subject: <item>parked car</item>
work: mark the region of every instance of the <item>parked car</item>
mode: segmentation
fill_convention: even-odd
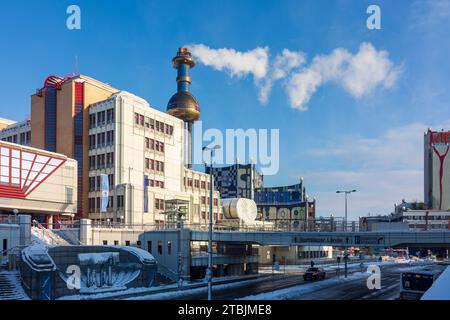
[[[303,277],[305,281],[312,280],[321,280],[325,279],[326,275],[326,273],[323,268],[311,267],[313,268],[308,268],[303,276]]]

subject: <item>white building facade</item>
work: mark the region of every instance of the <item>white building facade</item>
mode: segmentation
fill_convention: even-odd
[[[30,146],[31,140],[31,120],[28,119],[21,122],[16,123],[16,122],[4,119],[0,119],[0,140],[4,141],[18,144],[26,146]]]
[[[202,205],[209,197],[209,175],[186,169],[184,165],[183,121],[153,108],[144,100],[130,93],[121,91],[105,100],[89,106],[89,217],[95,221],[123,223],[129,225],[165,225],[167,218],[166,213],[166,202],[176,200],[184,201],[190,205],[185,223],[204,223],[203,214],[209,213],[208,204]],[[109,199],[106,212],[101,212],[102,189],[101,185],[102,175],[108,176],[109,186]],[[214,191],[214,213],[219,219],[219,193]]]

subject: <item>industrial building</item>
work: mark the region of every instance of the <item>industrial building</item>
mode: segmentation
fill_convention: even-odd
[[[43,87],[31,96],[31,119],[19,124],[3,119],[0,123],[0,138],[15,143],[62,154],[77,161],[77,208],[74,219],[89,218],[98,223],[163,226],[171,215],[182,207],[186,209],[183,218],[185,223],[206,224],[209,214],[209,175],[191,170],[192,156],[192,124],[201,117],[198,103],[189,90],[190,81],[189,70],[196,65],[188,49],[180,48],[172,62],[178,73],[177,82],[178,92],[169,100],[166,113],[154,109],[144,100],[130,93],[118,90],[104,83],[83,75],[77,75],[64,77],[50,76],[45,79]],[[218,192],[213,192],[213,216],[216,222],[222,217]]]
[[[440,132],[429,130],[424,135],[424,200],[428,210],[450,210],[450,157],[449,153],[450,145],[450,131],[445,132],[444,129]]]
[[[302,179],[301,182],[295,185],[274,187],[266,187],[255,190],[255,201],[258,207],[259,216],[261,220],[274,223],[277,227],[286,228],[301,228],[305,229],[308,225],[308,222],[313,222],[315,218],[315,199],[310,200],[306,194],[306,189],[304,186]]]
[[[214,179],[214,186],[216,190],[220,192],[221,198],[245,198],[255,200],[255,189],[262,188],[263,186],[263,175],[256,168],[256,164],[241,164],[237,163],[233,165],[222,167],[214,167],[211,171],[211,167],[207,167],[205,172],[209,174],[212,171]]]

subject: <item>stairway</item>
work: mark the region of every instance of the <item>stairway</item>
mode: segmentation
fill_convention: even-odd
[[[34,225],[31,228],[31,232],[32,240],[35,241],[49,245],[67,245],[70,243],[64,239],[56,233],[51,230],[46,228],[40,224],[34,221],[33,222]]]
[[[0,300],[29,300],[29,298],[22,288],[19,273],[15,271],[0,271]]]

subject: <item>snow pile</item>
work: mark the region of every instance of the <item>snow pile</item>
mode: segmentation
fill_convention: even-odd
[[[446,268],[446,269],[439,277],[434,283],[428,291],[422,296],[421,300],[450,300],[450,266]]]

